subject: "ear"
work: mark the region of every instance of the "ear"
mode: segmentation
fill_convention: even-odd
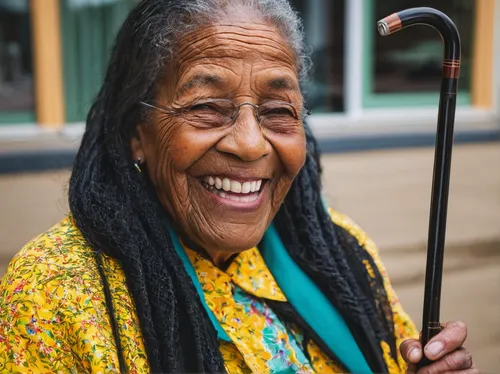
[[[130,143],[131,155],[133,160],[136,160],[141,159],[143,162],[145,159],[145,148],[144,150],[145,142],[144,135],[142,129],[142,125],[138,125],[136,130],[136,134],[131,138]]]

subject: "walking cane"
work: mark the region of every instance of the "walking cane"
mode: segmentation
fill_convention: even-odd
[[[455,24],[443,13],[435,9],[423,7],[404,10],[390,15],[377,22],[377,27],[380,34],[385,36],[410,26],[417,25],[426,25],[435,28],[441,35],[444,46],[443,66],[438,115],[430,214],[425,284],[425,289],[421,341],[423,346],[441,330],[440,319],[440,304],[446,224],[453,137],[457,90],[460,66],[460,38]],[[418,367],[424,366],[430,363],[424,356]]]

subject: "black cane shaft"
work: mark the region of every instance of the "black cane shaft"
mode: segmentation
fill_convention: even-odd
[[[433,27],[441,34],[444,44],[443,75],[441,85],[437,126],[433,178],[430,210],[425,285],[424,304],[422,320],[422,345],[424,346],[441,331],[440,320],[440,305],[447,213],[454,126],[456,102],[460,64],[460,40],[458,32],[453,22],[443,13],[431,8],[412,8],[391,15],[378,22],[378,30],[384,36],[406,27],[421,24]],[[424,357],[417,367],[427,366],[431,362]]]
[[[428,252],[426,272],[426,291],[428,291],[430,297],[425,300],[424,309],[424,313],[430,322],[439,322],[439,309],[440,287],[436,284],[441,284],[442,274],[439,270],[442,266],[445,240],[447,210],[453,139],[454,121],[456,102],[456,95],[452,90],[456,91],[457,79],[444,78],[442,84],[442,93],[440,99],[438,122],[438,128],[436,138],[434,170],[431,199],[430,216],[429,223]]]
[[[429,323],[439,323],[439,318],[444,250],[449,187],[453,138],[454,117],[456,102],[456,94],[443,94],[441,98],[438,122],[438,129],[436,139],[434,173],[433,177],[429,225],[428,250],[426,269],[425,290],[422,332],[422,343],[426,344],[433,336],[434,328],[429,329]],[[450,79],[443,79],[443,86],[448,84]]]

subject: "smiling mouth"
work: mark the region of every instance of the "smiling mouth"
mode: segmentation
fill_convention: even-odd
[[[260,179],[250,180],[242,182],[225,177],[207,176],[200,179],[202,185],[210,192],[220,197],[220,198],[236,202],[247,203],[251,203],[257,201],[266,182],[266,180]]]

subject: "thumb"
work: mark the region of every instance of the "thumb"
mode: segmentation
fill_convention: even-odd
[[[403,342],[400,346],[400,351],[403,358],[408,364],[416,364],[421,360],[422,356],[422,348],[421,344],[418,340],[414,339],[408,339]]]
[[[416,374],[417,372],[417,368],[415,364],[408,364],[407,371],[406,369],[406,374]]]

